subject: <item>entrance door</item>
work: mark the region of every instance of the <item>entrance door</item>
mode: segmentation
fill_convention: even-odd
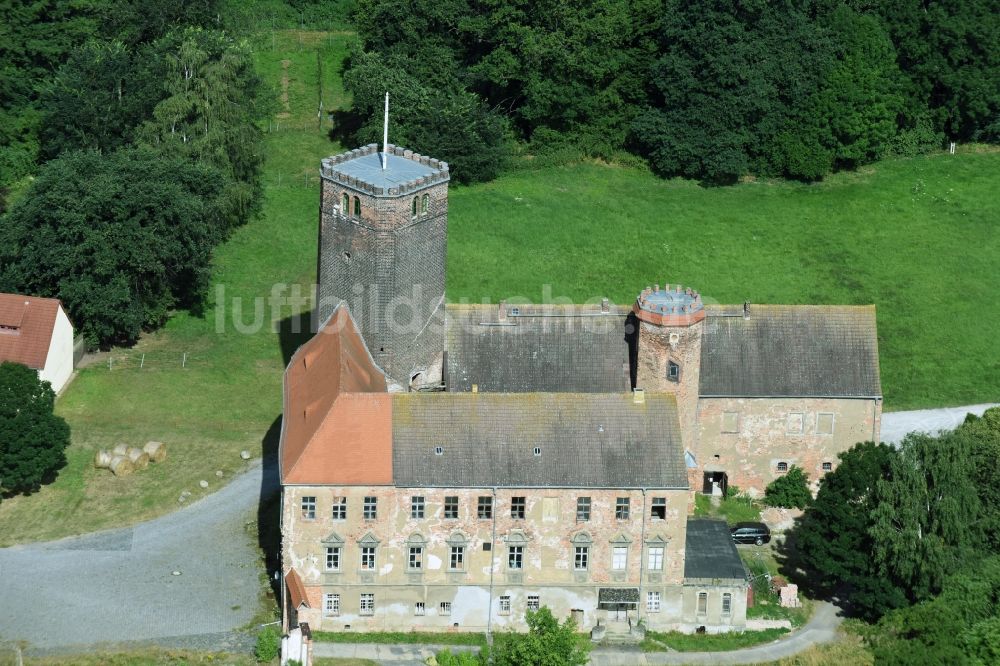
[[[705,471],[703,478],[703,494],[712,495],[719,491],[724,498],[728,488],[728,477],[726,473],[721,471]]]

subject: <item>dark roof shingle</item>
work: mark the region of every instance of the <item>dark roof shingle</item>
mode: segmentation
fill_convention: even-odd
[[[626,318],[631,310],[614,308],[608,314],[600,314],[600,307],[572,306],[519,307],[519,316],[508,316],[505,323],[498,323],[498,305],[448,305],[447,310],[446,345],[447,355],[447,385],[449,391],[470,391],[474,383],[479,391],[620,393],[630,391],[629,350],[625,338]]]
[[[726,522],[717,520],[699,519],[687,519],[684,578],[709,579],[746,579],[746,572]]]
[[[880,397],[882,393],[880,384],[875,306],[804,306],[752,305],[748,320],[740,316],[723,316],[722,308],[708,308],[702,344],[699,394],[705,396],[778,397]]]
[[[533,394],[481,393],[393,394],[393,483],[405,487],[448,487],[687,488],[687,479],[675,399],[668,395],[646,396],[644,403],[635,403],[631,394],[537,393]],[[444,449],[442,455],[435,455],[436,446]],[[534,455],[535,446],[542,448],[539,457]]]

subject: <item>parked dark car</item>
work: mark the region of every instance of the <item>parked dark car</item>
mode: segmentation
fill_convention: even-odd
[[[740,522],[730,529],[734,543],[741,544],[752,544],[761,545],[770,541],[771,537],[769,528],[764,523],[750,522]]]

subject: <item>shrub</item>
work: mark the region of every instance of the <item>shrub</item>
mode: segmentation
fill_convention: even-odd
[[[277,627],[272,625],[264,628],[258,633],[254,653],[258,661],[263,662],[268,662],[279,656],[281,636]]]
[[[478,654],[473,652],[459,652],[453,653],[447,649],[436,654],[436,659],[438,666],[479,666],[487,662]]]
[[[808,487],[808,476],[798,466],[792,466],[785,475],[774,480],[765,488],[765,500],[769,506],[777,507],[805,509],[810,503],[813,497]]]

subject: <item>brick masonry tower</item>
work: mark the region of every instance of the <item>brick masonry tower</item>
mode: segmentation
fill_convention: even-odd
[[[322,160],[318,272],[317,315],[321,324],[342,300],[348,305],[376,362],[396,383],[406,387],[440,371],[440,361],[444,346],[444,306],[449,164],[388,144],[384,164],[376,143]]]
[[[677,400],[680,424],[684,433],[685,446],[693,449],[698,398],[702,331],[705,312],[700,294],[692,289],[666,284],[662,289],[657,285],[643,289],[633,307],[639,329],[636,377],[636,388],[651,392],[663,392],[675,394]]]

